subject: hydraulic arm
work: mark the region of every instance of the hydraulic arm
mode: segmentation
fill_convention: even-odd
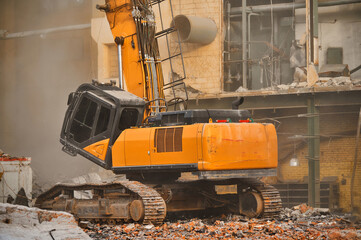
[[[148,117],[152,112],[157,113],[165,109],[165,102],[163,88],[163,77],[159,52],[158,43],[155,38],[156,30],[155,16],[152,9],[150,0],[106,0],[106,4],[98,7],[100,9],[105,11],[112,33],[118,48],[119,68],[119,72],[120,86],[123,86],[123,80],[127,91],[134,94],[139,97],[143,98],[147,103],[144,117]]]

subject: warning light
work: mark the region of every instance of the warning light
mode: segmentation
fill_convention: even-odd
[[[239,120],[240,123],[250,123],[252,121],[249,119],[245,120]]]
[[[216,120],[216,123],[227,123],[230,121],[227,119],[225,120]]]

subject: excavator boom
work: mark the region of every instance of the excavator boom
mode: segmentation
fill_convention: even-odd
[[[163,77],[158,46],[158,44],[155,38],[156,30],[155,17],[152,8],[150,0],[106,0],[106,4],[98,7],[100,9],[105,11],[111,31],[118,49],[119,69],[119,76],[121,89],[125,85],[127,91],[143,99],[149,103],[146,108],[145,118],[149,116],[151,112],[161,112],[165,107],[165,102],[163,88]]]

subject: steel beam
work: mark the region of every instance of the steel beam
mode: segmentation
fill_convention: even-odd
[[[361,106],[361,88],[359,91],[321,92],[314,92],[298,94],[282,94],[276,95],[254,96],[244,96],[245,99],[240,108],[253,110],[274,109],[307,108],[307,99],[312,96],[314,96],[316,107],[339,106],[357,105]],[[216,98],[216,97],[205,99],[190,99],[188,102],[188,108],[191,109],[231,109],[231,105],[237,96],[225,97]]]
[[[246,0],[242,0],[242,74],[243,88],[247,89],[248,88],[247,83],[247,41],[247,23],[246,4]]]
[[[319,109],[315,105],[315,100],[313,95],[307,99],[307,111],[310,116],[308,118],[308,136],[310,136],[308,139],[308,198],[308,202],[309,206],[314,207],[320,207],[320,160],[319,156],[320,150],[320,143],[319,120]]]

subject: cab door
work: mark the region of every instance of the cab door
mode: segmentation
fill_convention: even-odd
[[[83,94],[82,94],[71,116],[70,121],[66,130],[66,138],[67,142],[75,147],[78,153],[99,165],[105,167],[106,163],[106,159],[109,154],[108,148],[111,135],[111,131],[112,123],[111,119],[114,118],[115,110],[115,105],[108,101],[99,97],[94,94],[88,92]]]

